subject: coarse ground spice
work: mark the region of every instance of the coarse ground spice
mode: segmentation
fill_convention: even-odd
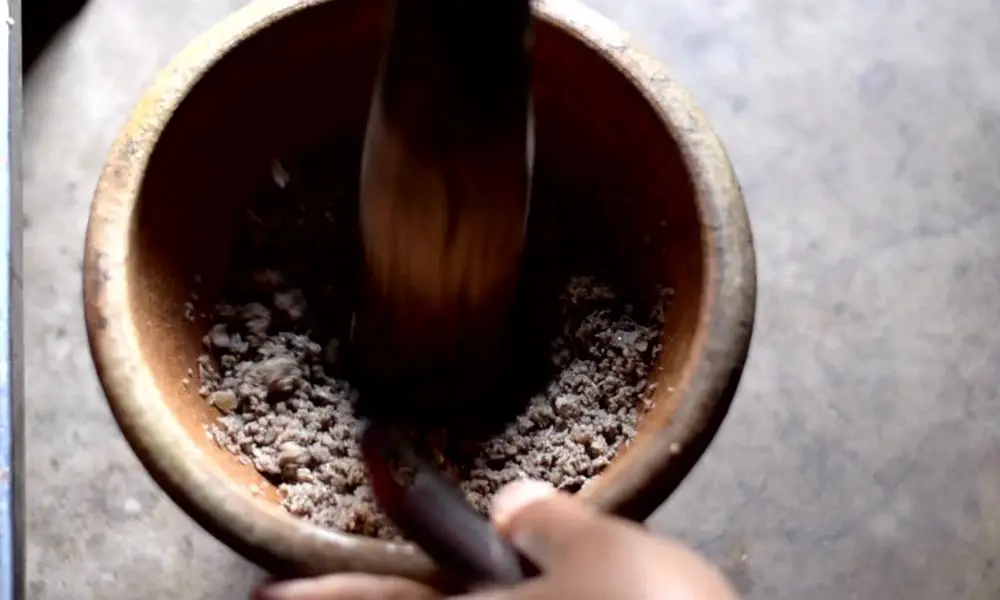
[[[399,533],[375,507],[356,437],[358,422],[353,410],[357,395],[343,370],[340,351],[350,335],[356,250],[350,199],[357,196],[349,175],[331,178],[329,166],[338,158],[346,173],[357,172],[349,150],[332,147],[304,161],[292,173],[276,166],[273,188],[254,199],[247,213],[245,248],[238,253],[224,301],[216,306],[199,361],[200,393],[223,414],[208,432],[218,444],[251,464],[278,487],[286,510],[319,525],[366,536],[396,539]],[[563,328],[550,344],[553,375],[545,387],[529,399],[526,409],[489,440],[458,438],[454,429],[423,433],[417,441],[419,449],[458,483],[471,503],[485,513],[491,496],[506,482],[526,477],[548,480],[564,491],[578,491],[608,465],[617,450],[631,439],[653,389],[646,381],[659,353],[662,310],[640,315],[596,277],[573,277],[559,299]],[[321,284],[309,268],[326,273]]]

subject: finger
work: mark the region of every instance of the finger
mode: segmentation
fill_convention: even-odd
[[[557,490],[549,483],[541,481],[524,479],[512,482],[500,489],[494,496],[491,503],[490,516],[495,526],[501,529],[505,528],[512,517],[528,505],[536,501],[548,499],[558,494]]]
[[[614,544],[628,542],[637,532],[635,527],[600,513],[589,505],[566,494],[560,493],[549,485],[535,481],[519,481],[506,486],[495,497],[491,513],[493,522],[499,531],[506,536],[537,566],[544,570],[557,568],[561,565],[572,564],[576,569],[584,565],[579,562],[582,553],[594,556],[594,543],[600,543],[604,553]]]
[[[267,584],[254,591],[253,600],[436,600],[442,597],[437,591],[405,578],[356,574],[340,574],[314,578],[296,580]]]
[[[500,587],[481,590],[465,595],[450,598],[449,600],[548,600],[562,598],[572,598],[581,599],[586,597],[576,593],[572,590],[554,588],[549,580],[538,579],[511,587]]]

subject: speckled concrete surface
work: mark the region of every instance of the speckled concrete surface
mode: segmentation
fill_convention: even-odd
[[[1000,369],[1000,189],[1000,2],[991,0],[592,0],[592,5],[628,28],[691,88],[728,148],[745,187],[758,245],[760,293],[756,338],[739,397],[717,441],[692,476],[651,521],[656,530],[682,536],[725,567],[749,599],[829,598],[990,599],[1000,598]],[[87,357],[79,297],[80,254],[89,198],[107,147],[128,110],[159,65],[242,0],[95,0],[43,59],[25,87],[25,284],[28,421],[30,598],[240,598],[262,574],[194,526],[154,487],[113,427]]]

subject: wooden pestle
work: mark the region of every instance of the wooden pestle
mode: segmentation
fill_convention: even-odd
[[[445,414],[457,416],[491,383],[509,345],[509,317],[516,290],[528,213],[533,161],[533,128],[530,105],[530,0],[396,0],[386,55],[374,94],[364,146],[361,181],[360,221],[368,278],[366,294],[355,334],[363,408],[381,419],[436,420]]]

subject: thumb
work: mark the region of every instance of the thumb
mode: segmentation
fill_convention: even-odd
[[[591,506],[540,481],[524,480],[511,483],[499,491],[493,500],[491,518],[496,528],[543,571],[557,569],[562,565],[571,564],[579,568],[582,555],[593,555],[593,543],[611,544],[625,535],[630,538],[631,527],[599,512]]]

